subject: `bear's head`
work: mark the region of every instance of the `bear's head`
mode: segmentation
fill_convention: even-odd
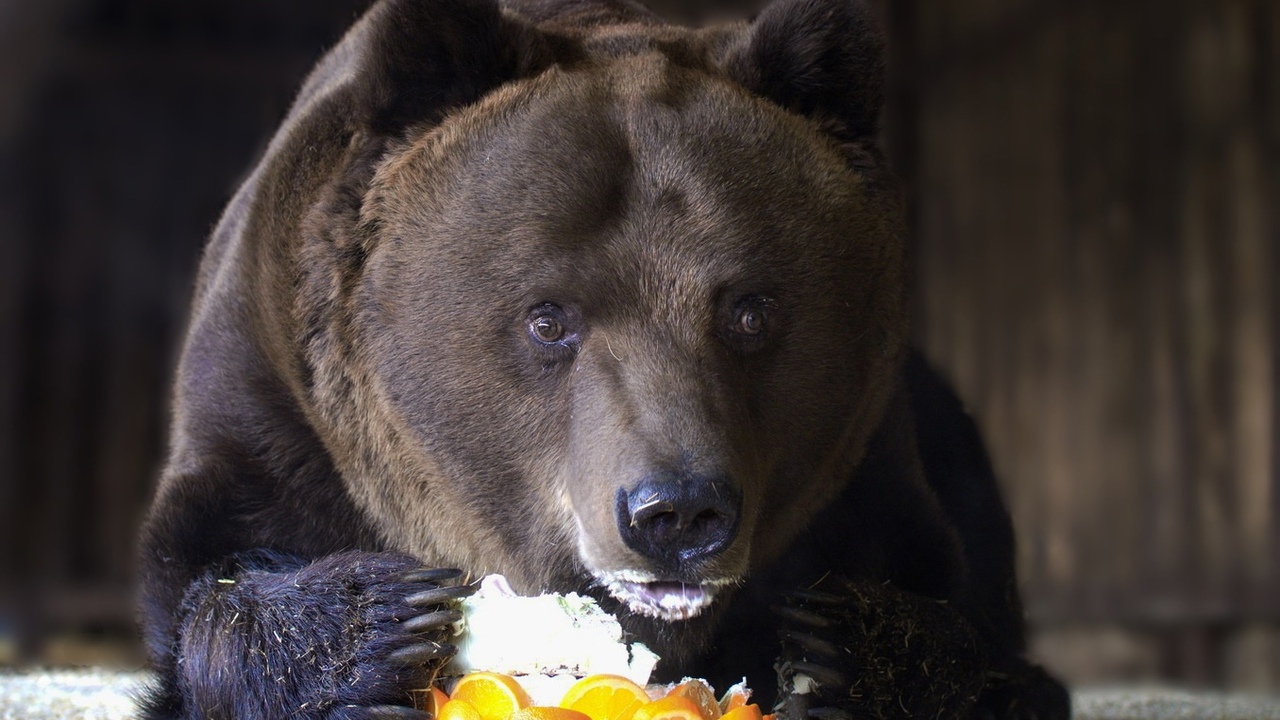
[[[750,23],[696,30],[671,27],[618,4],[575,2],[505,10],[481,1],[385,2],[366,20],[364,54],[346,86],[354,108],[345,157],[324,200],[308,211],[297,315],[304,331],[300,346],[312,418],[358,503],[393,547],[476,572],[504,572],[521,591],[588,590],[613,601],[629,627],[674,656],[692,642],[720,597],[782,549],[843,486],[883,412],[906,339],[901,195],[875,147],[882,80],[882,46],[863,4],[844,0],[778,0]]]

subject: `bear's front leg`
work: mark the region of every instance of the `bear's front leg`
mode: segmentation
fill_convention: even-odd
[[[891,718],[967,718],[972,714],[987,678],[987,660],[974,630],[960,614],[944,602],[901,591],[890,584],[844,582],[829,578],[817,587],[788,593],[788,603],[775,609],[784,621],[781,636],[784,648],[776,666],[779,682],[779,714],[787,720],[885,720]]]
[[[208,571],[188,586],[181,605],[169,663],[159,667],[159,685],[144,703],[142,718],[266,720],[285,718],[345,719],[366,718],[430,718],[414,708],[413,691],[426,688],[436,671],[456,650],[445,642],[449,626],[461,617],[445,603],[469,595],[474,588],[442,584],[457,578],[459,571],[422,569],[412,557],[388,553],[344,552],[312,561],[264,551],[238,555],[220,567]]]

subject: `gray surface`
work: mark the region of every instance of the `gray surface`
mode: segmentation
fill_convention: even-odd
[[[22,673],[0,673],[0,720],[127,720],[132,717],[133,698],[148,676],[142,673],[117,673],[89,670]],[[1280,696],[1208,693],[1156,688],[1149,689],[1118,688],[1082,690],[1074,693],[1076,720],[1280,720]]]
[[[1073,692],[1075,718],[1083,720],[1280,720],[1280,696],[1193,692],[1161,688],[1143,689],[1117,688],[1084,690]]]
[[[148,677],[141,673],[121,673],[96,670],[84,670],[0,674],[0,720],[126,720],[133,717],[135,694]]]

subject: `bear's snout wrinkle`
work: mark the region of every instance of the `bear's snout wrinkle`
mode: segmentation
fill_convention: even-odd
[[[629,548],[673,570],[708,559],[726,549],[737,535],[742,501],[741,491],[727,478],[684,473],[658,472],[645,477],[633,489],[619,488],[616,495],[616,521],[621,538]]]

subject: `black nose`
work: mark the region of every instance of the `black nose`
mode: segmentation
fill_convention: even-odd
[[[726,548],[733,540],[737,532],[741,506],[741,493],[728,479],[669,473],[659,473],[645,478],[632,490],[618,489],[616,505],[616,521],[622,538],[628,547],[650,558],[672,565],[706,558]]]

